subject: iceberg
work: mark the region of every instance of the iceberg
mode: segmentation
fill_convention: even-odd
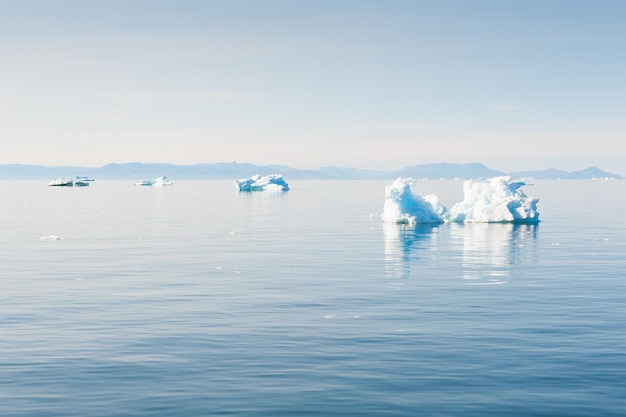
[[[42,241],[53,241],[59,240],[63,239],[59,236],[54,235],[50,235],[48,236],[41,236],[40,239]]]
[[[445,214],[447,208],[440,204],[436,195],[432,194],[424,196],[418,193],[414,192],[411,185],[415,180],[401,178],[397,178],[392,185],[385,188],[385,196],[384,209],[382,217],[384,222],[414,225],[417,224],[437,224],[444,223],[443,215]]]
[[[284,191],[288,191],[289,187],[281,175],[277,174],[266,175],[268,176],[255,175],[246,179],[241,179],[236,181],[237,190],[245,192],[269,190]]]
[[[528,197],[520,188],[527,184],[522,181],[513,181],[510,176],[500,176],[485,180],[468,180],[463,183],[464,200],[454,205],[446,215],[446,221],[470,223],[505,223],[509,222],[520,223],[539,223],[539,213],[537,209],[538,198]]]
[[[527,184],[522,181],[513,181],[510,176],[502,176],[484,180],[468,180],[463,183],[464,200],[456,204],[449,210],[439,202],[438,196],[432,194],[423,196],[412,189],[413,179],[397,178],[391,186],[386,187],[384,207],[382,218],[383,222],[414,225],[419,224],[432,224],[448,222],[463,223],[539,223],[539,213],[537,209],[538,198],[526,196],[520,188]]]
[[[89,186],[89,183],[94,181],[94,179],[89,178],[85,176],[76,176],[75,179],[67,178],[60,178],[52,180],[48,183],[48,186],[77,187]]]
[[[70,187],[74,186],[74,183],[72,179],[64,178],[60,178],[52,180],[46,185],[51,186],[59,187],[61,186],[66,187]]]
[[[168,180],[166,176],[162,176],[155,179],[148,179],[136,180],[134,181],[134,185],[139,186],[170,186],[174,183],[169,180]]]

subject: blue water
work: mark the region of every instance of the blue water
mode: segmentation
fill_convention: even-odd
[[[238,194],[231,181],[178,181],[170,188],[133,187],[130,181],[101,181],[84,188],[58,188],[32,181],[0,182],[2,201],[0,209],[0,416],[625,416],[626,409],[626,181],[537,181],[524,192],[539,199],[539,225],[457,224],[411,228],[380,223],[386,181],[290,181],[291,192]],[[447,207],[462,199],[461,181],[422,181],[417,189],[436,193]]]

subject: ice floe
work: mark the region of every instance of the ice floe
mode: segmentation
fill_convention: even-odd
[[[282,175],[276,174],[266,175],[268,176],[255,175],[249,178],[237,180],[236,183],[237,190],[246,192],[255,191],[273,190],[280,191],[288,191],[289,187],[287,183],[283,178]]]
[[[384,208],[382,218],[384,222],[412,224],[434,224],[448,222],[475,223],[539,223],[539,213],[537,209],[538,198],[526,196],[520,188],[527,184],[522,181],[513,181],[510,176],[502,176],[484,180],[468,180],[463,183],[464,198],[461,202],[454,204],[450,210],[440,203],[436,195],[432,194],[424,196],[413,190],[414,179],[397,178],[391,186],[386,186]]]
[[[54,235],[49,235],[47,236],[41,236],[40,239],[42,241],[52,241],[61,240],[62,238],[62,237]]]
[[[157,186],[155,187],[164,186],[169,186],[173,185],[173,182],[169,180],[166,176],[162,176],[155,179],[146,179],[136,180],[134,181],[134,185],[139,186]]]

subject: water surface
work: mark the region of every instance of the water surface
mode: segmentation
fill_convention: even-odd
[[[386,181],[290,181],[291,192],[239,194],[231,181],[175,181],[174,187],[134,187],[131,182],[99,180],[84,188],[58,188],[32,181],[0,182],[3,201],[0,211],[0,326],[0,416],[298,416],[302,415],[415,416],[625,416],[626,332],[626,181],[537,181],[524,192],[540,198],[541,223],[537,225],[483,224],[451,224],[410,227],[380,223]],[[447,207],[462,199],[462,181],[421,181],[417,188],[425,193],[435,192]]]

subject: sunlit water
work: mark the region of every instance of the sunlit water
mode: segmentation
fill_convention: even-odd
[[[411,228],[380,223],[386,181],[290,181],[290,192],[238,194],[231,181],[177,181],[171,188],[134,187],[130,181],[100,181],[84,188],[55,188],[38,181],[0,182],[0,295],[0,416],[621,416],[626,415],[626,181],[537,181],[524,192],[539,198],[539,225],[457,224]],[[448,208],[463,198],[461,181],[422,181],[417,190],[436,193]]]

